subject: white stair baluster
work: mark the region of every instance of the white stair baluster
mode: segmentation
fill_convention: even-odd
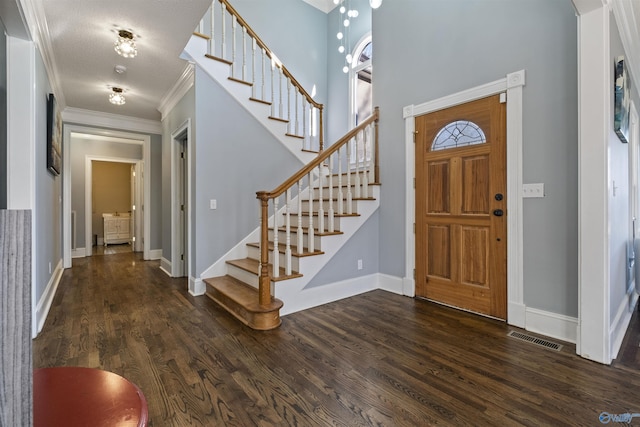
[[[279,66],[279,113],[278,117],[283,119],[283,85],[282,81],[283,77],[283,72],[281,68]]]
[[[293,133],[296,135],[299,135],[299,112],[298,108],[299,100],[299,95],[300,93],[298,88],[296,88],[295,93],[295,129]]]
[[[210,10],[210,32],[211,30],[208,46],[208,53],[211,55],[215,56],[215,34],[214,29],[215,15],[214,10],[215,12],[215,3],[212,3]]]
[[[221,58],[226,59],[226,5],[227,4],[221,3],[221,9],[222,13],[221,14],[222,18],[221,29]]]
[[[235,77],[236,54],[236,35],[237,19],[235,15],[233,15],[232,18],[232,52],[231,77]]]
[[[353,199],[351,187],[351,167],[352,145],[353,140],[347,143],[347,166],[346,164],[347,182],[346,184],[347,188],[347,196],[346,200],[347,206],[347,214],[353,214],[352,207],[352,203]]]
[[[318,229],[319,233],[324,233],[325,229],[324,224],[324,218],[323,195],[323,176],[324,172],[322,163],[318,167],[318,188],[319,192],[318,203],[319,204],[318,211]],[[310,206],[312,206],[313,200],[310,201]]]
[[[286,192],[285,222],[285,233],[286,237],[285,248],[285,274],[288,276],[292,274],[292,262],[291,239],[290,209],[291,199],[291,189],[287,189]],[[277,234],[277,230],[275,230],[275,234]]]
[[[272,277],[276,278],[279,277],[279,258],[278,237],[278,233],[274,231],[273,246],[274,246],[273,250],[272,269],[273,267]],[[278,197],[273,198],[274,210],[274,230],[278,230]]]
[[[247,53],[246,44],[246,39],[247,31],[246,27],[243,26],[242,45],[243,50],[242,69],[242,79],[243,81],[247,81],[246,76]],[[253,92],[253,88],[252,86],[252,90]],[[253,84],[253,79],[252,82]]]
[[[255,62],[256,56],[256,41],[253,37],[252,40],[252,74],[251,72],[252,77],[251,81],[252,85],[251,91],[252,95],[251,95],[254,99],[256,96],[256,86],[255,88],[256,78]],[[246,30],[245,28],[245,32],[246,34]]]
[[[363,130],[363,137],[364,141],[363,146],[363,161],[362,184],[362,197],[368,197],[369,193],[368,188],[368,176],[367,157],[369,140],[368,136],[369,136],[367,131],[368,127]]]
[[[374,124],[371,124],[368,129],[370,134],[369,140],[371,145],[370,149],[369,172],[369,178],[368,183],[375,183],[376,178],[375,175],[375,143],[376,145],[375,136],[375,131]]]
[[[308,174],[309,211],[308,240],[308,252],[315,252],[314,244],[315,234],[313,220],[313,171]]]
[[[333,190],[333,154],[329,158],[329,162],[328,166],[329,170],[328,183],[329,192],[328,199],[329,203],[328,214],[328,231],[332,233],[335,231],[334,222],[334,213]]]
[[[274,79],[275,65],[275,61],[271,57],[271,116],[275,118],[275,98]]]
[[[303,180],[301,179],[298,183],[298,199],[297,203],[298,217],[298,224],[296,234],[297,232],[297,253],[299,254],[303,253],[304,249],[304,232],[302,222],[302,192]]]
[[[265,96],[265,80],[266,76],[265,69],[265,57],[266,53],[264,49],[262,49],[261,62],[262,79],[261,82],[261,95],[260,99],[264,101],[266,99]],[[255,43],[255,38],[254,41]]]
[[[308,106],[307,105],[306,99],[303,98],[302,102],[303,104],[303,116],[302,120],[303,124],[302,135],[304,137],[303,142],[303,149],[305,149],[309,147],[309,143],[307,141],[307,125],[306,121],[307,113]]]
[[[338,203],[338,214],[340,215],[344,214],[344,196],[342,182],[342,167],[343,161],[342,157],[340,153],[342,152],[342,147],[337,150],[338,164],[338,193],[337,197]]]
[[[355,198],[361,198],[360,163],[360,148],[362,144],[362,135],[359,131],[355,138],[356,143],[355,158],[355,171],[354,169],[355,179],[354,185],[355,189]]]
[[[288,133],[293,134],[295,133],[292,130],[291,109],[291,87],[292,83],[290,79],[288,77],[287,79],[287,106],[286,104],[287,110],[287,121]]]

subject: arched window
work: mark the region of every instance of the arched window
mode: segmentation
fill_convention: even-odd
[[[443,150],[453,148],[478,144],[482,144],[486,142],[486,136],[480,127],[473,122],[462,120],[457,120],[446,125],[438,132],[431,145],[431,151]]]
[[[373,111],[372,98],[372,40],[370,32],[362,38],[355,48],[353,52],[350,74],[350,104],[351,126],[357,126],[361,120],[365,119],[371,115]]]

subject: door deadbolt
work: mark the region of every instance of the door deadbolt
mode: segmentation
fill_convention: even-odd
[[[499,201],[503,200],[503,195],[502,193],[498,193],[496,194],[495,195],[495,200]]]

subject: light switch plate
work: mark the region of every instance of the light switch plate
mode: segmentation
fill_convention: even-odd
[[[210,209],[213,210],[217,209],[217,200],[215,199],[211,199],[210,202]]]
[[[530,184],[523,184],[523,198],[542,198],[545,196],[544,191],[544,183],[534,183]]]

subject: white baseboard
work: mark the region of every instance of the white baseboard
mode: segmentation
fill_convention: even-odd
[[[509,325],[510,325],[522,328],[526,328],[526,313],[527,309],[525,305],[520,303],[510,301],[508,304],[507,320]]]
[[[171,273],[172,269],[172,262],[163,257],[161,257],[160,262],[160,267],[161,271],[162,271],[170,277],[173,277]]]
[[[406,277],[402,279],[402,294],[409,297],[415,297],[415,282],[414,278]]]
[[[616,315],[612,323],[609,331],[610,353],[611,359],[616,359],[631,319],[635,305],[635,301],[637,298],[637,294],[632,291],[625,295],[625,297],[621,300],[617,310]]]
[[[34,338],[39,334],[43,327],[49,312],[64,270],[63,267],[63,261],[60,260],[55,269],[40,299],[37,304],[35,314],[35,319],[36,331],[33,331],[32,338]]]
[[[149,260],[158,260],[162,258],[162,249],[156,249],[154,250],[150,250],[149,253]]]
[[[98,237],[97,240],[97,246],[103,246],[104,244],[104,238],[102,237]]]
[[[86,250],[83,246],[83,248],[77,248],[72,250],[72,258],[82,258],[86,256]]]
[[[541,334],[550,337],[573,343],[576,343],[577,337],[578,318],[568,316],[531,308],[526,308],[526,324],[525,329],[529,331]]]
[[[189,277],[189,293],[193,296],[200,296],[205,294],[206,290],[206,285],[202,279],[201,278]]]

